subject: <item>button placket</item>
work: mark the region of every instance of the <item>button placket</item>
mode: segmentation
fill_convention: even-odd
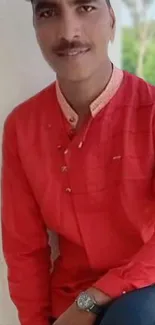
[[[64,191],[68,194],[69,194],[73,191],[72,190],[70,186],[68,177],[69,175],[68,176],[69,166],[69,149],[67,148],[61,153],[63,153],[62,158],[62,166],[60,167],[61,171],[62,175],[63,174],[62,178],[63,176],[64,184]],[[59,145],[58,144],[57,148],[60,149],[63,147]]]
[[[69,150],[65,144],[64,138],[61,134],[60,137],[58,140],[56,148],[59,152],[60,158],[62,162],[62,164],[60,166],[60,171],[62,174],[64,186],[64,190],[66,193],[70,193],[72,192],[72,188],[71,190],[68,177],[68,173],[69,155]],[[49,123],[47,123],[47,127],[49,130],[52,129],[52,125],[49,121]]]

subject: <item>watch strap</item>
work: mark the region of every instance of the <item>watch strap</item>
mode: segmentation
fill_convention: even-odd
[[[103,310],[103,306],[100,306],[96,304],[94,304],[94,306],[90,309],[88,310],[91,312],[97,315],[100,315],[101,314]]]

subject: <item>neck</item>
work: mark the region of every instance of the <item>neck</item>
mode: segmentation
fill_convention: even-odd
[[[106,87],[110,80],[112,73],[112,65],[109,59],[104,66],[103,64],[103,68],[99,68],[99,70],[90,78],[81,82],[76,82],[60,79],[58,80],[62,92],[67,101],[71,106],[74,111],[79,115],[79,118],[82,118],[88,114],[90,109],[90,105],[102,92]]]

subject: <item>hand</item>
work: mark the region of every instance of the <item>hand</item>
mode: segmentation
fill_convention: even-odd
[[[59,317],[53,325],[93,325],[96,319],[96,315],[90,312],[83,311],[79,310],[75,303],[74,303]]]
[[[73,303],[70,308],[67,309],[56,321],[53,325],[93,325],[95,321],[97,316],[94,314],[90,312],[84,311],[79,310],[76,304],[77,303]],[[87,292],[94,297],[96,302],[101,305],[103,305],[109,303],[111,300],[111,298],[102,292],[93,287],[89,289],[88,288]]]

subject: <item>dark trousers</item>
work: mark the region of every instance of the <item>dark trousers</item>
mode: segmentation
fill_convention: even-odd
[[[146,288],[134,291],[130,293],[126,294],[122,296],[116,300],[106,308],[103,308],[103,314],[98,317],[95,325],[155,325],[155,286],[151,286]]]
[[[98,316],[94,325],[155,325],[155,285],[149,287],[134,291],[126,294],[122,296],[107,306],[103,308],[103,313],[99,317]]]

